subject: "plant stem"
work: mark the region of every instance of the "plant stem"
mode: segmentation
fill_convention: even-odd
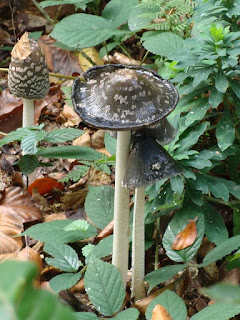
[[[154,270],[157,270],[159,267],[159,248],[160,232],[160,217],[158,217],[156,221],[156,244],[155,257]]]
[[[117,133],[117,140],[116,163],[115,186],[114,211],[114,224],[113,247],[113,253],[112,262],[119,270],[122,276],[122,280],[124,285],[126,286],[128,266],[129,236],[129,211],[130,193],[129,189],[121,187],[121,183],[124,177],[127,165],[128,158],[130,145],[131,133],[130,131],[122,131]]]
[[[145,243],[144,216],[145,194],[145,187],[140,187],[135,189],[135,193],[134,212],[133,221],[132,244],[132,277],[131,296],[136,300],[143,298],[145,294],[144,289],[145,260]]]
[[[23,98],[23,114],[22,123],[22,127],[30,127],[34,126],[34,100],[30,100],[30,99]]]
[[[36,0],[31,0],[32,2],[44,16],[49,23],[53,25],[55,24],[55,21],[52,19],[51,18],[48,14],[39,4]]]

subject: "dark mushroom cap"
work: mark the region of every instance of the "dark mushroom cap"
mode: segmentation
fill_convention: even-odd
[[[136,136],[136,141],[131,150],[129,157],[128,164],[125,176],[122,183],[123,187],[130,188],[144,187],[150,184],[152,184],[159,180],[167,178],[168,179],[173,177],[181,173],[181,169],[177,163],[168,153],[168,152],[151,137],[146,135],[142,136]]]
[[[9,67],[8,78],[8,85],[11,92],[14,95],[21,98],[32,99],[40,99],[46,96],[49,90],[49,72],[47,67],[45,58],[37,41],[33,39],[29,39],[29,53],[27,57],[21,58],[21,56],[14,55],[14,48],[13,50],[12,59]],[[19,42],[22,40],[20,38]]]
[[[146,129],[145,130],[146,134],[152,137],[157,140],[159,144],[164,145],[166,145],[173,141],[176,135],[177,130],[174,128],[166,118],[163,118],[157,123],[152,126],[151,126]]]
[[[114,130],[135,130],[143,128],[155,123],[165,117],[175,108],[178,101],[178,94],[174,86],[168,81],[163,79],[156,73],[150,70],[136,66],[114,65],[107,65],[103,66],[97,66],[90,69],[85,73],[86,82],[83,82],[79,79],[75,80],[72,91],[72,99],[75,110],[85,123],[93,127]]]

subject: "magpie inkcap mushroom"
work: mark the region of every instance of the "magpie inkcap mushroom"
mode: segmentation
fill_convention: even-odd
[[[178,94],[174,86],[168,81],[163,79],[156,73],[150,70],[136,66],[114,65],[106,65],[104,66],[97,66],[90,69],[84,75],[86,82],[82,82],[80,79],[75,80],[73,87],[72,94],[73,103],[75,110],[84,122],[93,127],[112,130],[136,130],[144,128],[158,122],[169,114],[175,107],[178,101]]]

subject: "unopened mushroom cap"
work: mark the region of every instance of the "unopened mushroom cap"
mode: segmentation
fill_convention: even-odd
[[[27,33],[25,33],[14,47],[12,51],[12,57],[11,62],[9,67],[8,78],[8,85],[11,92],[14,95],[21,98],[32,99],[40,99],[46,96],[48,92],[49,88],[49,72],[47,67],[45,58],[37,41],[33,39],[29,39]]]
[[[145,129],[147,135],[151,136],[152,137],[157,140],[159,144],[164,145],[166,145],[173,141],[176,135],[177,130],[174,128],[166,118],[163,118],[156,124]]]
[[[72,94],[73,103],[75,110],[85,123],[91,126],[98,128],[114,130],[134,130],[143,128],[155,123],[169,114],[175,107],[178,101],[178,94],[174,86],[168,81],[163,79],[156,73],[147,69],[135,66],[115,65],[107,65],[90,68],[85,74],[86,83],[78,79],[74,82]]]
[[[155,141],[152,137],[146,135],[144,136],[138,136],[135,143],[132,148],[129,157],[127,169],[125,176],[122,183],[123,187],[130,188],[144,187],[162,179],[168,179],[173,177],[181,173],[181,169],[177,163],[168,153],[164,148]]]

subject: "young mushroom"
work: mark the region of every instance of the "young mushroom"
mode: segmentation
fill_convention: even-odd
[[[8,85],[12,94],[23,99],[23,111],[22,126],[27,127],[34,126],[34,100],[44,98],[49,90],[49,72],[47,67],[45,58],[37,41],[33,39],[29,39],[27,31],[23,35],[13,48],[11,55],[12,56],[8,74]]]
[[[133,219],[132,246],[132,272],[131,295],[137,301],[143,297],[145,292],[144,287],[145,256],[144,225],[145,186],[152,184],[159,180],[167,178],[168,179],[181,173],[181,170],[176,162],[161,145],[156,142],[154,138],[146,134],[147,131],[137,134],[135,143],[134,143],[130,153],[128,165],[125,176],[122,183],[125,188],[135,188],[135,195]],[[169,141],[174,138],[170,135],[168,140],[166,135],[165,141]]]
[[[73,104],[76,111],[85,123],[96,128],[117,131],[116,171],[115,180],[114,219],[113,263],[121,272],[123,283],[126,285],[128,266],[129,222],[129,203],[130,199],[129,190],[121,185],[123,179],[125,175],[130,147],[131,131],[145,128],[158,122],[169,114],[176,106],[178,99],[177,91],[173,85],[166,80],[162,80],[160,76],[154,72],[137,66],[113,65],[107,65],[103,66],[97,66],[90,69],[85,73],[86,82],[83,82],[78,79],[74,82],[72,93]]]

